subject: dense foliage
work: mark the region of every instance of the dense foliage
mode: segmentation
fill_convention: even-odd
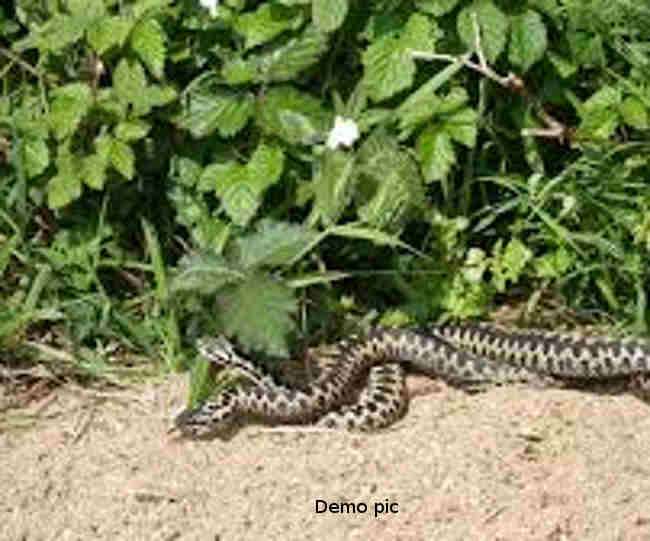
[[[186,0],[18,0],[0,12],[0,339],[5,348],[18,345],[33,334],[68,352],[116,342],[154,355],[161,342],[163,357],[174,367],[184,342],[202,333],[225,332],[247,348],[287,356],[291,339],[309,336],[317,342],[364,318],[394,324],[479,316],[516,295],[527,300],[530,313],[548,291],[576,310],[611,314],[616,322],[646,331],[650,236],[650,7],[628,0]]]

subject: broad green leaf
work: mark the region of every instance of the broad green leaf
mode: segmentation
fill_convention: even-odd
[[[308,27],[301,35],[290,40],[284,45],[256,58],[257,63],[260,74],[258,80],[265,83],[291,80],[307,68],[316,64],[328,48],[328,36],[312,27]]]
[[[324,137],[324,133],[328,130],[332,121],[332,115],[322,105],[321,101],[310,94],[302,92],[291,86],[277,86],[270,89],[263,100],[258,101],[256,121],[265,134],[279,137],[291,144],[307,144],[311,142],[317,137]]]
[[[99,55],[103,55],[107,51],[115,46],[122,47],[129,35],[134,24],[132,20],[123,16],[105,16],[97,19],[89,26],[87,33],[88,42]]]
[[[260,193],[270,186],[276,183],[281,177],[284,167],[284,153],[280,147],[267,145],[262,144],[256,149],[246,167],[249,180],[252,186]]]
[[[21,161],[28,179],[33,178],[43,173],[50,163],[49,149],[46,141],[39,137],[28,137],[21,140],[20,145],[21,157]]]
[[[533,256],[532,251],[516,237],[509,241],[504,250],[502,250],[502,243],[500,238],[494,248],[490,266],[492,274],[492,283],[500,293],[505,291],[508,282],[517,283],[524,269]]]
[[[417,95],[415,99],[408,98],[396,111],[395,116],[398,122],[400,131],[400,140],[407,139],[412,134],[413,130],[433,117],[438,109],[442,100],[432,92],[430,93],[421,93]]]
[[[152,18],[148,18],[139,22],[134,28],[131,34],[130,43],[133,50],[148,68],[155,77],[159,79],[163,78],[164,65],[166,57],[166,35],[162,27],[158,21]]]
[[[167,105],[176,99],[177,93],[173,87],[165,85],[152,85],[147,87],[144,93],[136,103],[135,113],[142,115],[147,114],[152,108]]]
[[[221,74],[225,82],[230,85],[240,85],[249,83],[257,80],[259,76],[259,71],[257,63],[254,61],[247,61],[241,58],[236,58],[231,60],[226,61],[222,67]]]
[[[463,108],[443,120],[445,131],[456,141],[470,148],[474,147],[476,141],[478,116],[475,110],[468,108]]]
[[[82,192],[82,186],[79,178],[75,176],[70,176],[58,174],[49,181],[47,188],[48,206],[53,209],[60,208],[67,205],[80,197]]]
[[[247,182],[240,182],[230,186],[223,191],[222,200],[223,208],[227,214],[236,225],[242,226],[246,226],[255,215],[261,203],[261,195]]]
[[[83,17],[89,19],[93,19],[100,17],[106,13],[105,5],[103,0],[66,0],[66,7],[71,15]]]
[[[578,67],[576,64],[565,58],[557,54],[550,50],[547,55],[550,61],[554,66],[561,78],[567,78],[573,75],[577,71]]]
[[[311,221],[318,221],[327,226],[331,225],[337,222],[350,201],[356,178],[353,174],[354,168],[354,156],[346,152],[327,150],[320,160],[313,182],[314,200]]]
[[[218,196],[223,197],[227,189],[236,184],[248,182],[248,173],[245,166],[233,161],[228,162],[212,164],[206,167],[202,173],[198,182],[198,189],[202,192],[213,190]]]
[[[511,32],[509,46],[509,60],[513,64],[521,67],[525,73],[531,66],[542,58],[547,48],[547,34],[545,25],[539,13],[528,9],[524,14],[512,17],[510,22],[511,26]]]
[[[508,19],[500,9],[490,0],[476,0],[461,11],[457,19],[457,29],[461,39],[468,49],[475,50],[476,35],[471,15],[475,13],[480,33],[481,46],[489,62],[495,62],[505,48],[508,32]]]
[[[607,139],[612,135],[620,123],[619,108],[622,101],[621,93],[619,89],[611,86],[604,86],[583,103],[579,111],[582,121],[579,128],[579,132],[582,136],[591,137],[597,139]]]
[[[448,279],[439,285],[442,295],[440,302],[440,306],[454,318],[465,319],[478,316],[484,313],[492,298],[491,288],[480,282],[478,283],[469,282],[461,273],[455,273],[453,277]]]
[[[287,335],[296,327],[291,315],[297,311],[297,303],[293,291],[282,283],[264,274],[255,274],[239,284],[227,287],[217,298],[219,309],[218,317],[228,336],[235,336],[244,347],[250,350],[261,350],[271,355],[284,357],[288,356]]]
[[[332,32],[338,29],[343,23],[346,17],[348,10],[348,0],[312,0],[312,16],[315,26],[320,30],[324,32]]]
[[[575,263],[575,258],[572,253],[563,248],[559,248],[558,250],[548,253],[543,256],[539,257],[534,260],[535,271],[537,275],[542,278],[560,279],[564,278],[569,270]]]
[[[84,33],[87,22],[84,17],[78,16],[60,14],[54,16],[44,25],[39,29],[35,31],[37,47],[43,51],[48,51],[57,52],[81,39]]]
[[[202,89],[189,93],[187,106],[177,121],[179,126],[190,131],[195,138],[207,137],[216,131],[223,137],[230,137],[242,130],[254,112],[254,100],[251,94],[247,92],[234,92],[225,88],[219,88],[214,90]]]
[[[243,268],[250,269],[262,266],[290,266],[303,256],[323,236],[317,232],[300,225],[283,222],[274,222],[270,220],[264,220],[259,224],[256,232],[241,238],[237,241],[239,255],[238,260]]]
[[[166,7],[169,6],[172,0],[137,0],[133,6],[133,17],[136,19],[141,19],[145,14],[150,15],[156,14]]]
[[[436,18],[443,15],[454,9],[459,2],[459,0],[416,0],[417,9],[423,12],[433,14]]]
[[[418,158],[421,164],[422,174],[426,182],[430,182],[444,179],[449,173],[453,165],[456,161],[456,158],[450,136],[445,130],[438,126],[428,126],[419,136],[417,140],[416,147]]]
[[[83,162],[82,175],[83,182],[88,186],[94,189],[99,190],[103,189],[106,178],[106,171],[108,163],[107,157],[97,153],[86,157]]]
[[[271,40],[286,30],[296,30],[302,25],[303,21],[302,10],[291,9],[283,6],[271,3],[264,3],[256,10],[252,12],[247,12],[236,17],[234,25],[234,30],[245,38],[245,48],[250,49],[267,42]]]
[[[86,85],[82,83],[72,83],[57,89],[52,92],[53,100],[49,116],[50,125],[57,139],[61,140],[73,134],[92,105],[92,96],[90,88]]]
[[[620,107],[620,112],[626,124],[640,130],[647,130],[650,126],[650,121],[648,109],[640,99],[635,97],[626,97],[623,101]]]
[[[244,275],[239,271],[231,267],[222,256],[208,253],[204,253],[194,256],[186,256],[181,259],[178,266],[177,272],[172,280],[170,288],[173,293],[181,291],[195,291],[204,295],[210,295],[215,293],[225,285],[243,279]]]
[[[133,178],[135,171],[135,157],[133,151],[129,145],[117,139],[114,139],[111,146],[110,153],[110,161],[113,167],[124,177],[129,180]]]
[[[127,103],[137,103],[145,92],[147,87],[147,81],[144,69],[140,63],[136,61],[130,61],[123,58],[118,64],[113,74],[113,86],[116,93],[121,100]]]
[[[151,128],[150,124],[141,120],[136,119],[134,120],[120,122],[115,128],[115,136],[122,141],[127,142],[135,141],[144,138]]]
[[[421,179],[416,162],[394,139],[380,133],[375,133],[364,142],[358,153],[356,171],[361,179],[357,191],[358,216],[367,224],[381,230],[388,229],[394,231],[402,227],[404,220],[413,209],[423,204],[424,196]]]
[[[284,168],[284,154],[279,147],[260,145],[253,154],[248,163],[244,165],[233,162],[211,164],[204,171],[199,181],[199,190],[205,191],[213,188],[221,200],[225,211],[235,224],[244,226],[254,217],[261,203],[264,191],[271,185],[278,181]]]
[[[362,55],[362,59],[365,69],[364,78],[369,97],[376,102],[382,101],[411,86],[415,73],[415,63],[408,49],[405,48],[399,38],[391,35],[386,35],[373,42]]]
[[[395,32],[384,35],[373,41],[363,54],[362,59],[365,68],[364,81],[369,97],[376,102],[381,101],[394,95],[412,85],[416,69],[411,50],[419,50],[430,51],[434,49],[436,40],[439,35],[439,30],[430,19],[420,14],[412,14],[400,34]]]

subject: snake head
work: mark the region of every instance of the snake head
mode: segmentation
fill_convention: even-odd
[[[220,335],[216,337],[206,337],[200,338],[197,342],[197,348],[200,354],[211,362],[221,366],[228,366],[236,363],[242,357],[231,342],[224,335]]]
[[[215,400],[208,401],[195,408],[184,410],[174,418],[174,428],[179,431],[182,436],[193,439],[207,439],[215,437],[228,438],[234,431],[238,417],[236,403],[233,399],[233,395],[227,391],[217,396]]]

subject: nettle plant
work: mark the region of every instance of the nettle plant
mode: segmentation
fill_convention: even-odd
[[[19,0],[2,35],[12,43],[3,56],[14,60],[0,107],[0,137],[10,145],[9,162],[15,172],[6,187],[8,209],[45,205],[59,216],[84,212],[84,202],[100,196],[176,235],[179,242],[166,241],[165,260],[175,265],[181,245],[186,253],[178,263],[172,285],[195,327],[218,329],[238,338],[245,346],[284,356],[305,288],[320,284],[328,288],[324,305],[339,313],[353,310],[355,295],[362,304],[381,304],[387,293],[399,302],[404,319],[448,314],[456,318],[481,315],[495,296],[524,279],[544,287],[569,286],[582,306],[609,308],[644,325],[649,237],[648,138],[650,99],[647,9],[641,3],[569,0],[265,0],[133,0]],[[208,302],[218,317],[196,315]],[[371,270],[385,271],[368,285]]]

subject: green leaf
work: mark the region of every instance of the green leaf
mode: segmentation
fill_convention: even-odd
[[[86,85],[82,83],[72,83],[59,88],[52,92],[53,100],[49,116],[50,126],[58,140],[64,139],[74,133],[82,120],[89,110],[92,104],[92,96],[90,88]]]
[[[271,3],[263,3],[256,11],[245,13],[236,17],[234,24],[235,31],[245,37],[245,49],[250,49],[267,42],[289,29],[296,30],[302,25],[303,21],[302,11]]]
[[[230,137],[242,130],[254,112],[254,98],[249,92],[234,92],[224,88],[219,88],[211,91],[202,88],[190,92],[188,98],[188,104],[182,114],[177,120],[179,126],[190,131],[195,138],[207,137],[216,131],[223,137]]]
[[[332,32],[338,29],[343,23],[347,15],[349,6],[347,0],[313,0],[312,5],[312,16],[315,26],[320,30],[324,32]]]
[[[147,87],[147,81],[144,69],[139,62],[132,60],[130,61],[123,58],[118,64],[113,74],[113,87],[118,98],[125,103],[137,103],[145,92]]]
[[[225,285],[243,279],[244,275],[239,271],[231,267],[223,257],[210,253],[203,253],[192,256],[185,256],[180,260],[177,272],[172,280],[170,288],[173,293],[184,291],[193,291],[205,295],[210,295],[214,294]]]
[[[299,37],[290,40],[284,45],[255,59],[260,74],[256,80],[263,83],[286,81],[291,80],[307,68],[314,65],[327,50],[328,46],[328,36],[312,27],[308,27]]]
[[[643,102],[639,98],[633,97],[626,97],[623,101],[620,107],[620,112],[626,124],[640,130],[646,130],[650,128],[650,119],[648,110]]]
[[[148,18],[141,21],[136,25],[131,34],[130,43],[133,50],[149,69],[154,76],[159,79],[163,78],[164,65],[166,57],[166,34],[158,21],[152,18]]]
[[[264,274],[255,274],[239,284],[227,288],[217,299],[220,311],[218,316],[227,336],[235,336],[244,347],[250,350],[261,350],[271,355],[285,357],[289,354],[286,337],[296,326],[291,317],[297,310],[297,304],[293,291],[281,282],[272,279]]]
[[[136,119],[134,120],[120,122],[115,128],[115,136],[119,139],[125,142],[135,141],[144,138],[151,128],[150,124],[141,120]]]
[[[255,215],[261,203],[261,198],[259,193],[246,182],[240,182],[227,187],[223,192],[222,199],[223,207],[226,213],[236,225],[242,226],[246,226]]]
[[[378,229],[398,230],[411,211],[424,203],[423,187],[417,164],[409,153],[400,147],[396,140],[381,133],[374,133],[363,144],[358,153],[356,171],[360,178],[359,188],[357,192],[360,205],[357,211],[358,216],[367,224]]]
[[[483,314],[492,298],[491,289],[481,282],[475,283],[470,282],[460,273],[456,273],[451,279],[447,279],[445,283],[440,284],[440,288],[443,293],[440,305],[450,316],[460,319],[465,319]]]
[[[334,224],[338,221],[351,199],[353,189],[356,178],[353,174],[355,160],[353,155],[346,152],[328,150],[323,155],[318,165],[312,185],[314,196],[311,221],[318,221],[327,226]]]
[[[235,224],[244,226],[254,217],[261,203],[263,194],[266,189],[280,179],[284,166],[284,154],[279,147],[264,145],[260,145],[255,151],[246,165],[242,165],[235,162],[217,163],[206,167],[199,181],[199,190],[203,191],[214,189],[217,195],[221,198],[224,210]]]
[[[471,15],[475,13],[479,29],[482,48],[489,62],[494,63],[504,50],[508,34],[508,19],[501,10],[497,8],[491,0],[476,0],[461,11],[457,19],[457,28],[459,36],[468,49],[474,50],[476,43],[476,35]]]
[[[365,69],[364,78],[369,97],[376,102],[382,101],[411,86],[416,70],[415,63],[408,49],[404,47],[399,37],[392,35],[386,35],[373,42],[362,55],[362,60]]]
[[[67,0],[66,6],[71,15],[83,17],[89,19],[94,19],[103,15],[107,12],[103,0]]]
[[[444,119],[444,129],[453,139],[469,148],[473,148],[476,143],[478,115],[473,109],[467,108],[463,108],[452,115]]]
[[[534,263],[536,275],[542,278],[560,279],[564,277],[570,269],[575,264],[575,257],[564,248],[559,248],[558,250],[548,253],[541,257],[535,259]]]
[[[135,103],[135,113],[141,115],[147,114],[153,107],[163,106],[175,100],[177,96],[177,92],[173,87],[169,86],[152,85],[147,88],[142,96]]]
[[[135,171],[135,157],[133,151],[129,145],[117,139],[114,139],[111,146],[110,153],[110,161],[113,167],[124,177],[129,180],[133,178]]]
[[[106,178],[106,171],[108,163],[107,156],[103,155],[100,153],[95,153],[85,158],[83,163],[82,172],[82,177],[85,184],[91,188],[98,190],[103,189]]]
[[[542,58],[547,48],[547,35],[546,28],[539,13],[528,9],[525,13],[515,16],[511,18],[511,34],[509,46],[509,60],[513,64],[521,67],[525,73],[531,66]]]
[[[579,135],[599,139],[607,139],[612,135],[620,123],[619,110],[622,100],[620,89],[610,86],[604,86],[591,96],[580,108],[579,112],[582,119],[579,129]]]
[[[43,173],[50,163],[49,149],[46,141],[39,137],[27,137],[22,140],[20,145],[21,157],[21,161],[28,179],[33,178]]]
[[[258,66],[255,60],[247,61],[241,58],[237,58],[226,61],[222,67],[221,74],[226,84],[233,85],[233,86],[245,84],[257,81],[259,74]]]
[[[47,187],[48,205],[50,208],[55,209],[63,207],[79,198],[82,192],[82,184],[78,177],[59,174],[50,180]]]
[[[259,224],[256,232],[241,238],[237,242],[239,253],[239,262],[243,268],[250,269],[262,266],[289,266],[293,264],[315,245],[316,241],[322,237],[320,233],[310,230],[304,226],[282,222],[276,222],[269,220],[263,220]]]
[[[260,193],[279,180],[282,174],[284,167],[284,154],[281,148],[276,146],[262,144],[257,147],[246,167],[247,169],[247,175],[252,186]]]
[[[307,93],[302,92],[291,86],[277,86],[270,89],[263,100],[259,100],[256,118],[257,123],[265,134],[279,137],[291,144],[307,144],[313,141],[315,137],[323,135],[330,127],[332,120],[332,115],[322,105],[320,100]]]
[[[87,33],[87,38],[89,43],[98,54],[102,55],[114,46],[121,47],[123,46],[130,33],[134,23],[130,18],[119,16],[105,16],[97,19],[89,26]]]
[[[453,165],[456,161],[456,157],[450,135],[443,129],[437,126],[429,126],[419,135],[416,145],[417,154],[421,164],[422,174],[426,182],[430,182],[444,179],[449,173]]]
[[[533,252],[517,238],[513,238],[508,242],[504,252],[502,248],[501,238],[497,243],[494,248],[490,266],[492,273],[492,283],[500,293],[505,291],[508,282],[517,283],[524,269],[533,256]]]
[[[49,51],[58,52],[70,45],[81,39],[84,33],[87,22],[84,17],[60,14],[53,17],[39,29],[34,31],[35,35],[35,41],[39,49],[45,52]]]
[[[428,13],[436,17],[439,17],[453,10],[459,2],[459,0],[417,0],[416,3],[417,9],[423,12]]]

